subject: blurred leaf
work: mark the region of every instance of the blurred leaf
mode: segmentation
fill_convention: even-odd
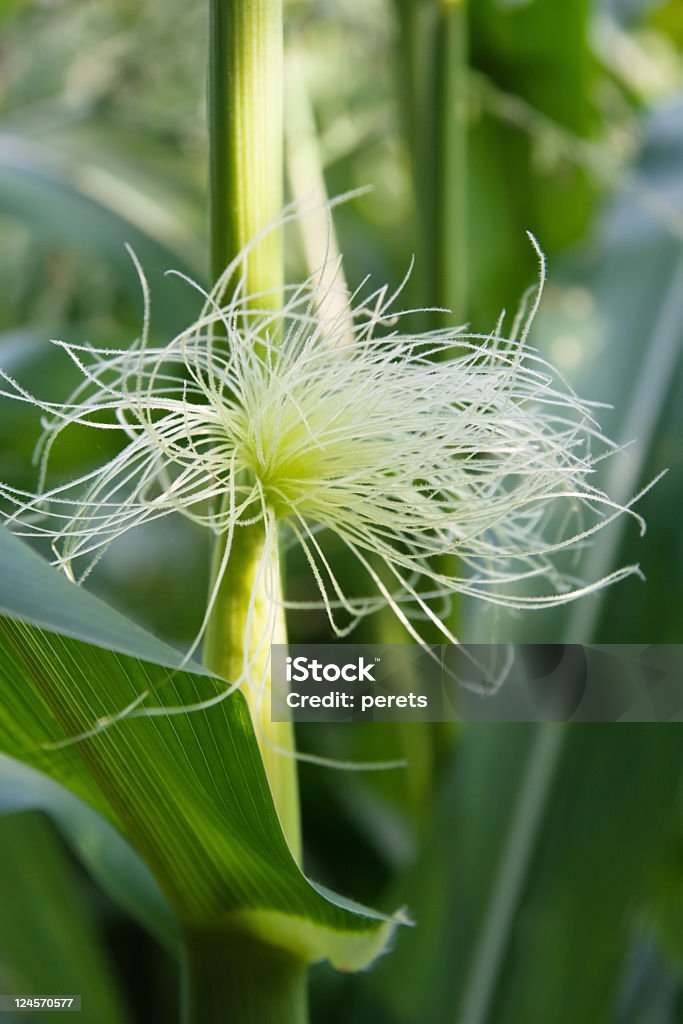
[[[683,148],[680,131],[683,120],[683,100],[654,114],[647,123],[642,159],[631,189],[622,191],[610,206],[595,244],[573,278],[581,285],[590,281],[594,296],[595,318],[603,327],[600,343],[585,349],[572,377],[584,391],[591,382],[590,397],[610,403],[615,410],[600,417],[615,440],[631,445],[627,451],[604,465],[603,484],[619,500],[625,500],[665,468],[669,473],[638,507],[648,522],[647,536],[637,541],[634,527],[623,526],[605,538],[606,550],[598,547],[589,557],[614,564],[638,558],[646,577],[645,584],[632,583],[621,593],[615,589],[603,594],[594,613],[601,614],[597,628],[601,642],[619,641],[627,634],[633,641],[680,642],[683,638],[683,621],[679,613],[683,594],[683,540],[678,513],[683,496],[683,460],[680,440],[683,428],[683,223],[679,213],[683,184]],[[584,625],[574,623],[575,632]]]
[[[638,508],[647,519],[654,542],[634,543],[634,528],[624,519],[596,542],[587,563],[596,575],[602,575],[637,554],[648,576],[644,586],[631,582],[628,602],[623,594],[605,591],[596,598],[576,607],[567,618],[567,639],[586,641],[599,635],[602,642],[617,642],[627,635],[632,642],[644,638],[676,642],[682,639],[680,615],[672,606],[671,585],[679,586],[671,576],[672,565],[683,556],[683,546],[675,538],[678,520],[671,516],[671,508],[679,507],[683,492],[683,463],[678,442],[683,424],[680,399],[683,382],[680,372],[683,347],[683,246],[676,258],[662,265],[658,284],[647,292],[651,322],[644,324],[641,339],[625,318],[626,309],[609,309],[612,328],[625,348],[623,362],[627,377],[623,383],[619,408],[623,416],[617,436],[624,444],[632,442],[628,450],[612,459],[604,472],[604,488],[613,500],[626,503],[662,469],[670,471]],[[632,265],[629,276],[634,282],[634,290],[642,295],[635,269]],[[673,539],[664,551],[661,541],[664,535]],[[624,303],[629,308],[632,298]]]
[[[108,171],[92,163],[67,159],[58,152],[17,135],[0,135],[0,212],[27,225],[42,245],[50,245],[72,250],[81,256],[117,267],[121,285],[131,300],[140,305],[140,286],[125,245],[132,245],[152,282],[156,324],[159,328],[176,330],[195,315],[197,303],[193,290],[163,276],[168,269],[177,269],[201,279],[204,272],[202,250],[197,240],[156,196],[147,194]]]
[[[647,532],[642,538],[637,524],[626,515],[597,535],[571,568],[578,579],[594,580],[622,565],[638,563],[646,579],[632,578],[561,608],[518,616],[469,605],[466,635],[470,641],[589,642],[677,643],[683,641],[683,541],[679,511],[683,498],[683,232],[679,200],[683,192],[683,102],[659,112],[649,123],[640,169],[606,208],[594,237],[571,262],[553,269],[532,339],[582,398],[605,404],[595,412],[603,433],[626,448],[596,465],[596,482],[617,502],[627,503],[665,469],[667,473],[635,508],[646,520]]]
[[[5,994],[81,994],[84,1020],[105,1024],[121,1024],[128,1019],[117,991],[100,939],[83,898],[73,866],[49,824],[38,814],[20,814],[0,818],[0,987]],[[6,1021],[53,1021],[62,1017],[50,1012],[30,1013],[7,1014]]]
[[[683,988],[680,977],[656,941],[647,935],[636,947],[624,966],[624,974],[614,1013],[610,1019],[610,1024],[678,1024],[681,1018],[683,1006]]]
[[[490,70],[500,86],[527,98],[536,108],[579,134],[584,133],[590,123],[590,90],[588,86],[594,70],[588,43],[588,25],[592,10],[591,0],[576,0],[572,3],[559,5],[553,0],[537,0],[533,3],[503,5],[497,0],[478,0],[470,6],[473,64],[483,70]]]
[[[171,949],[178,946],[178,924],[148,867],[117,830],[83,801],[47,776],[10,757],[0,754],[0,816],[25,811],[40,811],[49,816],[93,878],[108,895],[144,927]]]
[[[0,682],[4,698],[0,714],[5,752],[37,767],[74,790],[120,828],[149,865],[185,928],[232,927],[288,949],[308,962],[326,957],[338,966],[356,970],[371,961],[384,946],[396,922],[324,891],[307,880],[294,861],[280,828],[244,698],[238,691],[205,711],[148,717],[128,716],[88,737],[51,752],[46,747],[92,730],[99,721],[145,699],[145,709],[184,707],[218,694],[225,685],[192,665],[192,671],[178,671],[180,656],[45,565],[17,539],[0,530],[0,607],[14,617],[0,620]]]
[[[496,0],[477,0],[469,5],[471,24],[471,60],[473,68],[484,74],[493,87],[478,94],[474,104],[484,104],[474,117],[470,134],[469,231],[472,285],[470,299],[472,319],[482,330],[496,319],[501,309],[513,310],[536,271],[534,255],[527,243],[526,230],[534,232],[549,255],[575,242],[585,230],[598,191],[582,166],[557,150],[556,140],[543,121],[580,140],[594,134],[596,116],[590,102],[597,68],[589,43],[590,0],[559,4],[552,0],[503,6]],[[532,115],[524,127],[507,116],[507,96]]]
[[[671,847],[679,805],[683,747],[678,727],[623,725],[591,727],[501,725],[467,727],[430,840],[402,892],[418,924],[413,932],[402,933],[393,956],[380,964],[370,981],[371,991],[390,1010],[387,1021],[429,1024],[504,1024],[600,1022],[609,1018],[623,964],[642,913],[661,875]]]
[[[0,21],[11,18],[16,13],[18,9],[25,5],[25,0],[0,0]]]
[[[504,4],[494,0],[474,0],[468,4],[471,81],[470,123],[468,136],[467,235],[469,290],[466,310],[478,330],[489,329],[504,308],[513,311],[536,272],[535,256],[527,241],[526,230],[535,233],[548,254],[563,250],[583,235],[599,190],[581,160],[581,141],[594,135],[599,121],[591,98],[599,70],[590,45],[591,0],[560,4],[552,0]],[[441,143],[435,113],[443,87],[437,78],[441,4],[433,0],[394,0],[399,30],[397,74],[405,130],[413,163],[416,206],[423,222],[434,192],[432,161]],[[430,301],[433,253],[417,250],[416,272],[427,276],[420,284],[423,303]],[[423,250],[430,246],[428,234],[424,238]]]
[[[679,975],[683,975],[683,815],[679,815],[678,821],[674,823],[674,838],[664,870],[658,878],[658,885],[652,901],[651,910],[653,924],[659,943],[665,952],[667,961],[678,968]]]

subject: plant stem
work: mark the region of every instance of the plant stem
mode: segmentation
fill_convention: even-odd
[[[231,260],[259,233],[280,216],[283,202],[283,29],[282,0],[210,0],[209,106],[211,279],[217,280]],[[241,689],[247,700],[276,809],[293,856],[302,859],[296,761],[285,754],[295,749],[291,722],[271,723],[269,664],[270,643],[286,641],[277,546],[268,549],[264,524],[238,528],[225,566],[226,537],[218,537],[213,554],[212,588],[221,579],[205,636],[205,664],[229,681],[236,681],[248,669]],[[281,1024],[306,1024],[306,966],[286,952],[243,934],[218,928],[211,930],[185,930],[183,1017],[185,1024]],[[258,307],[281,308],[284,272],[281,232],[269,231],[249,253],[244,266],[246,294],[256,296]]]
[[[433,234],[435,303],[452,310],[452,316],[441,314],[444,327],[454,320],[462,323],[466,317],[467,295],[467,108],[467,79],[468,57],[467,14],[466,0],[441,0],[437,30],[437,56],[435,82],[436,132],[435,130]]]
[[[394,0],[400,29],[402,88],[405,124],[411,158],[421,236],[416,264],[420,293],[418,304],[444,310],[425,314],[425,328],[454,326],[465,322],[467,313],[467,99],[468,53],[467,0]],[[452,635],[458,638],[460,622],[459,599],[454,594],[447,624]],[[446,555],[436,567],[446,575],[457,574],[457,558]],[[427,642],[442,642],[444,637],[428,629],[423,632]],[[452,357],[452,351],[443,353],[445,358]]]
[[[283,29],[282,0],[210,0],[210,44],[208,111],[210,148],[210,212],[212,273],[216,279],[245,244],[280,214],[283,194]],[[276,604],[280,594],[267,594],[267,571],[257,578],[264,553],[265,529],[258,525],[237,531],[206,635],[205,662],[230,682],[238,678],[247,662],[255,658],[243,691],[247,697],[274,799],[290,847],[298,858],[301,849],[295,761],[272,748],[294,749],[292,724],[270,722],[270,696],[267,662],[270,640],[282,643],[286,640],[284,617]],[[283,278],[283,258],[280,232],[270,232],[248,255],[246,267],[246,294],[266,293],[258,303],[279,307]],[[224,539],[219,538],[215,548],[212,584],[217,578],[224,552]],[[273,614],[277,619],[271,631]]]
[[[244,934],[192,930],[185,933],[183,971],[182,1024],[299,1024],[307,1024],[306,968],[303,962],[282,951]]]
[[[282,0],[210,0],[208,117],[209,129],[211,275],[215,281],[233,257],[261,230],[280,215],[283,203],[283,29]],[[268,293],[266,304],[278,308],[283,278],[282,240],[280,232],[270,232],[249,255],[247,270],[247,294]]]
[[[467,89],[468,55],[467,0],[395,0],[401,39],[401,76],[405,125],[411,157],[421,235],[417,264],[422,303],[447,308],[452,314],[431,314],[431,326],[444,326],[465,321],[467,301]]]
[[[252,684],[241,687],[249,705],[274,801],[286,838],[295,857],[300,860],[301,846],[296,761],[276,750],[294,751],[292,722],[271,722],[270,679],[268,661],[271,639],[273,643],[286,643],[285,617],[277,594],[272,593],[273,588],[279,589],[279,573],[276,567],[264,566],[265,531],[259,523],[240,529],[236,535],[206,634],[204,657],[206,665],[230,682],[240,677],[246,661],[251,661],[250,674]],[[214,555],[214,578],[215,580],[225,547],[217,543]]]

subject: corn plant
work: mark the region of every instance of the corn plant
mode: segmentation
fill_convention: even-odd
[[[333,253],[334,211],[355,197],[285,204],[283,185],[284,26],[282,0],[210,0],[208,72],[210,283],[206,288],[187,265],[175,271],[173,286],[196,297],[199,309],[179,332],[157,341],[155,295],[134,245],[128,252],[143,301],[142,325],[137,338],[101,349],[69,339],[54,343],[81,378],[65,401],[34,394],[16,374],[0,368],[3,399],[41,412],[37,487],[0,484],[6,523],[0,533],[0,750],[15,810],[47,810],[102,888],[164,946],[180,966],[183,1021],[306,1022],[308,967],[323,960],[345,973],[377,968],[362,985],[400,1021],[449,1019],[442,971],[428,993],[401,992],[400,965],[441,911],[423,878],[443,876],[444,893],[476,876],[478,909],[470,909],[478,939],[467,976],[459,979],[457,1021],[473,1024],[491,1020],[512,923],[551,791],[571,789],[570,740],[563,729],[543,725],[531,736],[496,734],[464,752],[468,795],[496,791],[496,815],[508,837],[499,871],[456,833],[445,847],[463,866],[461,883],[441,864],[444,844],[426,848],[407,881],[408,911],[398,890],[387,912],[374,911],[311,880],[304,869],[297,766],[306,761],[318,773],[410,773],[403,758],[335,758],[298,748],[291,722],[273,722],[270,709],[270,644],[286,643],[289,614],[303,607],[324,617],[329,638],[344,639],[361,623],[392,620],[404,641],[460,643],[459,598],[522,613],[582,602],[641,572],[607,554],[581,577],[567,560],[611,526],[644,521],[634,506],[653,484],[634,474],[626,487],[598,485],[595,468],[618,448],[600,428],[598,408],[579,397],[529,341],[546,283],[546,260],[533,234],[526,241],[537,271],[514,316],[479,331],[458,324],[467,305],[466,164],[467,9],[465,3],[396,3],[401,45],[410,58],[405,114],[422,208],[427,287],[420,309],[404,308],[403,287],[354,281],[354,269]],[[183,521],[210,537],[212,571],[193,639],[179,652],[103,602],[88,588],[108,547],[159,521]],[[660,785],[661,802],[650,810],[651,844],[633,842],[632,877],[645,887],[647,857],[663,856],[680,763],[677,743],[669,736],[656,758],[645,735],[629,740],[643,767],[641,786]],[[115,439],[112,450],[88,471],[54,482],[53,463],[66,434]],[[285,276],[284,239],[322,212],[326,235],[298,281]],[[101,1020],[125,1019],[95,952],[88,968],[103,991]],[[7,842],[14,864],[22,843],[46,842],[44,823],[29,816]],[[288,593],[285,550],[294,550],[309,578],[304,602]],[[609,793],[609,763],[586,740],[582,755],[600,792]],[[404,753],[431,751],[435,737],[425,730],[401,741]],[[561,974],[541,1010],[553,1014],[565,977]],[[420,64],[425,37],[436,59],[433,70]],[[485,819],[477,841],[492,850]],[[34,551],[36,544],[50,547],[51,564]],[[530,1021],[535,1002],[519,997]],[[354,564],[354,586],[346,584],[348,562]],[[55,877],[65,877],[57,847]],[[628,819],[628,800],[614,812]]]

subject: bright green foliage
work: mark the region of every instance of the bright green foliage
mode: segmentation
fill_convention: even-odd
[[[98,720],[123,710],[149,691],[144,708],[158,709],[190,704],[221,691],[223,684],[198,671],[167,671],[180,660],[172,651],[71,584],[6,532],[0,533],[0,605],[16,617],[1,620],[2,748],[66,785],[118,827],[148,863],[184,927],[244,931],[267,939],[309,962],[326,957],[347,970],[363,967],[380,952],[394,924],[388,919],[325,894],[305,879],[287,847],[275,811],[244,699],[238,692],[208,710],[189,714],[134,717],[130,715],[84,739],[51,751],[39,745],[60,743],[95,727]],[[88,642],[73,637],[87,630]]]

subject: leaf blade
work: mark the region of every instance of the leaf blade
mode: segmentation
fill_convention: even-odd
[[[340,967],[361,968],[378,954],[398,921],[331,897],[305,879],[288,848],[278,820],[244,697],[237,691],[210,708],[190,714],[128,717],[66,748],[82,761],[78,777],[96,781],[96,792],[89,799],[121,829],[152,870],[184,927],[237,927],[261,934],[267,921],[273,937],[309,960],[327,958]],[[133,704],[147,692],[147,706],[155,711],[189,705],[218,694],[226,685],[202,672],[173,670],[181,656],[137,628],[125,634],[123,617],[108,613],[106,606],[44,566],[22,544],[0,543],[0,607],[22,618],[0,618],[0,682],[6,695],[0,721],[8,738],[7,720],[15,709],[25,726],[20,745],[5,752],[29,762],[31,741],[43,771],[62,781],[63,751],[40,750],[40,743],[56,744],[90,730],[98,720]],[[105,640],[148,655],[158,649],[164,664],[102,647]],[[50,587],[51,600],[40,606],[41,589]],[[41,712],[27,722],[34,700]],[[21,563],[26,572],[9,582]],[[93,643],[81,638],[86,629]]]

